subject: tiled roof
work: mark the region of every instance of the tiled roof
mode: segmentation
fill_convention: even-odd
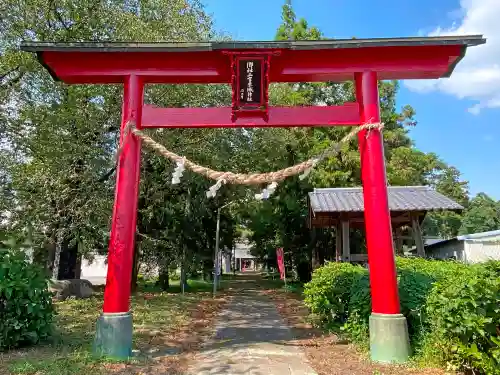
[[[391,211],[421,211],[444,210],[451,210],[458,211],[464,208],[454,201],[439,193],[430,187],[426,186],[392,186],[388,188],[389,207]],[[309,193],[309,200],[313,212],[364,212],[363,193],[361,187],[353,188],[335,188],[317,189]]]

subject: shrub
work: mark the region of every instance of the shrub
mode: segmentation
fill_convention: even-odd
[[[420,258],[397,258],[398,285],[402,312],[407,318],[410,337],[418,359],[430,362],[453,365],[456,369],[472,369],[488,374],[500,374],[500,262],[494,261],[472,266],[453,261],[428,260]],[[332,322],[343,323],[342,330],[347,333],[351,340],[368,349],[368,323],[371,312],[371,298],[368,272],[362,268],[344,263],[331,263],[315,271],[312,281],[306,285],[305,300],[312,313],[319,316],[323,322]]]
[[[348,305],[351,293],[352,286],[362,275],[367,273],[366,269],[359,266],[343,263],[330,262],[326,265],[314,271],[311,281],[304,285],[305,304],[307,305],[313,314],[317,316],[320,322],[324,324],[343,323],[347,320],[348,314]]]
[[[352,340],[366,348],[368,347],[368,341],[369,337],[368,333],[369,329],[369,317],[371,313],[371,295],[370,284],[368,272],[364,272],[352,285],[349,298],[348,305],[349,316],[342,330],[346,332]]]
[[[422,314],[422,308],[434,282],[438,279],[435,274],[445,271],[435,271],[440,268],[432,262],[421,258],[397,258],[398,274],[398,284],[401,308],[401,312],[407,317],[409,332],[412,338],[415,337],[414,333],[421,332],[423,321]],[[352,288],[352,292],[349,299],[349,305],[348,309],[352,316],[349,316],[347,323],[343,328],[351,337],[354,341],[364,344],[368,341],[368,323],[371,312],[371,301],[369,277],[366,273],[363,277],[359,278]]]
[[[421,340],[425,333],[427,322],[424,314],[424,310],[427,299],[434,286],[434,283],[440,280],[447,280],[461,274],[470,272],[470,267],[462,263],[451,261],[445,261],[429,260],[421,258],[397,258],[398,289],[400,298],[401,312],[407,319],[409,333],[413,344],[419,345],[417,341]]]
[[[488,278],[481,274],[469,273],[453,279],[437,283],[427,301],[426,310],[430,327],[429,336],[433,339],[428,342],[441,347],[441,360],[451,363],[460,368],[477,369],[487,374],[500,374],[500,279],[496,277]],[[455,344],[443,346],[443,342]]]
[[[405,257],[396,257],[396,265],[398,272],[402,270],[406,270],[429,276],[435,280],[439,280],[450,277],[452,275],[461,274],[465,272],[470,272],[470,266],[457,261],[447,260],[432,260],[416,257],[415,258],[411,257],[403,258]]]
[[[490,260],[490,261],[476,265],[479,269],[479,272],[483,272],[488,276],[486,277],[500,278],[500,261]]]
[[[35,343],[48,337],[51,332],[54,311],[44,271],[38,266],[28,262],[24,252],[14,246],[8,246],[4,241],[0,241],[0,346],[2,350]]]

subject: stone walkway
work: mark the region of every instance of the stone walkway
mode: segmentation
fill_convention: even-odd
[[[188,374],[193,375],[217,375],[227,374],[236,375],[240,374],[257,375],[317,375],[308,364],[305,356],[300,347],[295,346],[290,342],[293,338],[292,333],[280,316],[273,302],[253,289],[246,289],[238,293],[220,314],[216,323],[215,332],[212,338],[205,342],[189,367]]]

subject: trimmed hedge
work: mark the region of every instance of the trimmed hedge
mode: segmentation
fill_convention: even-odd
[[[0,241],[0,350],[4,350],[36,343],[48,337],[52,330],[52,323],[54,313],[51,296],[48,290],[47,280],[43,270],[38,266],[28,262],[24,252],[9,247]]]
[[[365,269],[360,266],[354,266],[348,263],[329,263],[323,267],[317,269],[314,273],[311,281],[305,285],[304,295],[306,304],[322,324],[339,323],[344,323],[349,316],[348,304],[351,292],[351,286],[365,273]]]
[[[487,374],[500,374],[500,262],[491,262],[470,266],[458,262],[430,260],[419,258],[397,258],[398,283],[402,313],[407,317],[410,336],[417,358],[425,361],[451,365],[458,369],[474,369]],[[343,331],[354,341],[368,347],[368,321],[371,311],[371,303],[368,270],[348,263],[329,263],[315,271],[311,282],[305,285],[305,302],[318,323],[328,328],[341,326]]]

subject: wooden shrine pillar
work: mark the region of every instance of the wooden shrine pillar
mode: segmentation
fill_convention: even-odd
[[[340,223],[339,222],[336,226],[336,235],[335,254],[335,261],[340,263],[341,259],[342,237],[342,228]]]
[[[344,219],[341,223],[342,243],[342,261],[345,262],[350,262],[351,257],[350,250],[350,238],[349,221]]]
[[[413,239],[414,239],[417,251],[417,256],[425,258],[425,248],[423,239],[422,232],[419,222],[418,217],[412,215],[411,219],[412,223],[412,227]]]
[[[402,231],[401,227],[397,227],[394,231],[395,236],[394,241],[394,246],[396,255],[403,255],[403,244]]]

